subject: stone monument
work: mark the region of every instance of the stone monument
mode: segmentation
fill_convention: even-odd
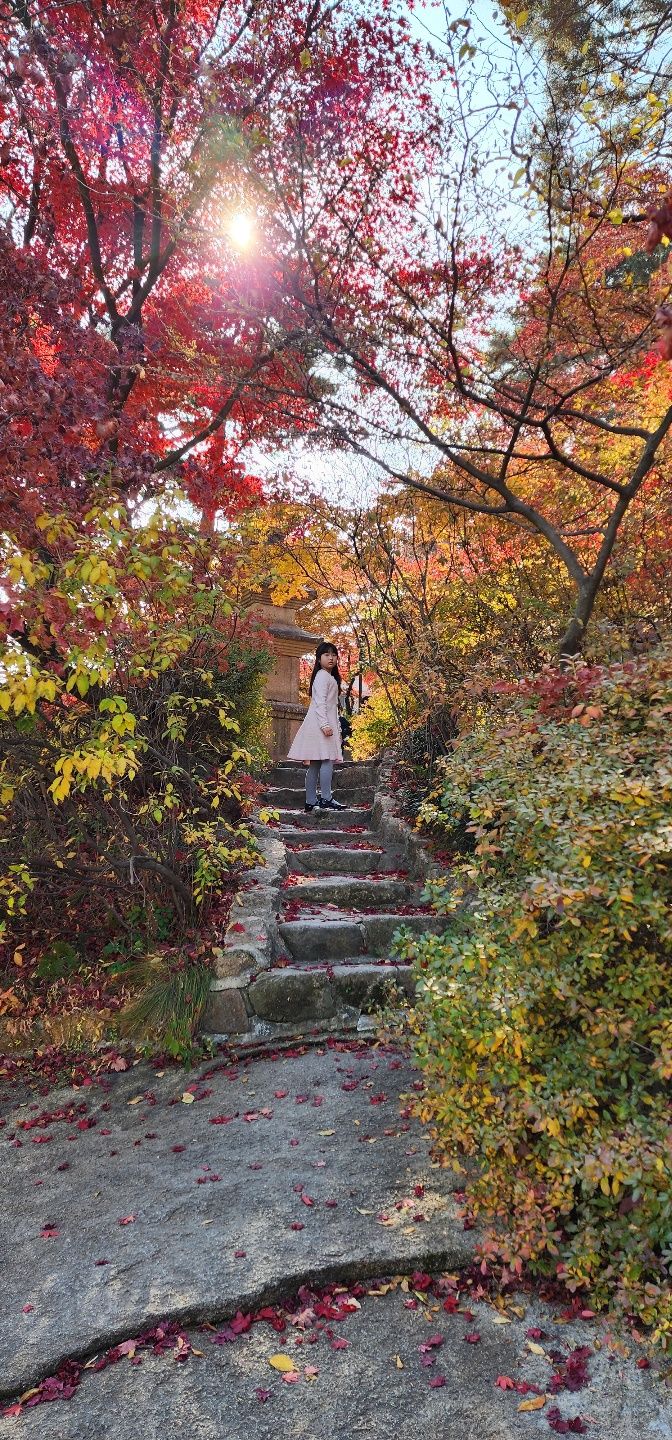
[[[272,718],[272,734],[269,748],[273,762],[285,759],[292,741],[306,713],[306,706],[299,700],[300,658],[314,650],[322,638],[305,630],[297,623],[296,614],[311,598],[299,599],[284,605],[274,603],[268,591],[263,591],[254,597],[253,608],[263,619],[272,638],[274,657],[273,668],[267,679],[265,694],[270,706]]]

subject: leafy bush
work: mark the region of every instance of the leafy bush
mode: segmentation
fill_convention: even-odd
[[[602,671],[582,666],[571,676],[553,670],[509,691],[477,728],[457,741],[452,758],[444,763],[439,790],[425,802],[420,818],[449,837],[466,822],[475,842],[473,855],[458,858],[452,873],[429,887],[436,906],[454,919],[444,937],[424,937],[417,945],[418,998],[413,1023],[427,1090],[419,1106],[423,1121],[433,1123],[438,1148],[448,1160],[466,1164],[472,1210],[489,1221],[485,1250],[515,1269],[525,1263],[591,1291],[600,1303],[611,1301],[650,1326],[663,1346],[672,1346],[672,992],[672,763],[671,759],[672,649],[661,647],[649,657]]]
[[[236,870],[254,862],[257,849],[247,819],[261,787],[248,772],[264,761],[264,680],[270,661],[266,634],[235,599],[250,582],[234,543],[157,512],[140,527],[117,501],[106,499],[88,512],[83,529],[61,517],[37,516],[48,559],[19,551],[9,535],[0,544],[0,555],[14,579],[14,602],[0,606],[0,862],[0,983],[5,1012],[25,1018],[31,1006],[40,1014],[63,999],[56,982],[75,972],[82,993],[102,976],[131,985],[137,958],[158,943],[184,941],[210,916],[211,923]]]
[[[360,712],[352,716],[352,734],[349,746],[353,758],[358,761],[368,759],[393,743],[398,729],[398,717],[384,689],[380,686],[375,689]]]
[[[42,979],[49,981],[62,979],[76,972],[81,962],[79,954],[67,941],[56,941],[49,949],[45,951],[36,967],[36,974]]]

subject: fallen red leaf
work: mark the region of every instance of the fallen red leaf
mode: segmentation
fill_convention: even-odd
[[[440,1348],[444,1343],[444,1337],[439,1334],[434,1334],[419,1346],[420,1353],[425,1353],[434,1348]]]
[[[566,1418],[562,1416],[558,1408],[555,1407],[547,1413],[548,1424],[553,1431],[558,1434],[585,1434],[588,1428],[587,1423],[580,1417]]]

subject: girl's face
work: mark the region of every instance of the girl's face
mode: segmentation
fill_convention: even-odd
[[[332,671],[337,664],[337,652],[333,650],[330,650],[323,653],[320,658],[320,665],[328,671]]]

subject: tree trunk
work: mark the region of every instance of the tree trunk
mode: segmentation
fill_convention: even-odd
[[[603,572],[596,568],[579,589],[575,609],[560,643],[559,650],[560,663],[575,659],[582,654],[587,626],[593,610]]]

